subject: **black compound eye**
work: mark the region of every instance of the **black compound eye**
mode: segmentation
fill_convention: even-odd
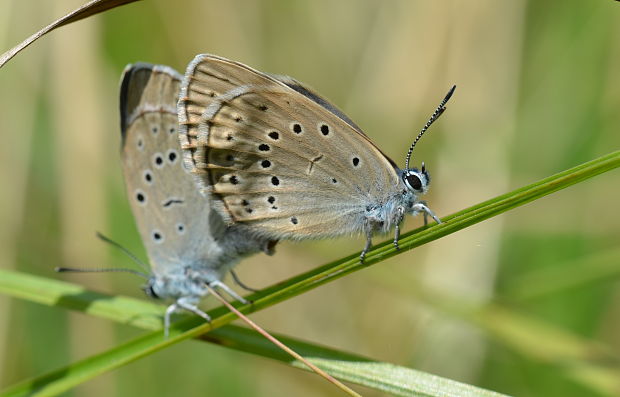
[[[159,297],[156,292],[155,292],[152,284],[148,284],[144,289],[145,293],[150,297],[157,299],[159,299]]]
[[[415,190],[418,191],[422,190],[422,182],[420,178],[415,174],[408,174],[406,177],[406,181],[409,186]]]

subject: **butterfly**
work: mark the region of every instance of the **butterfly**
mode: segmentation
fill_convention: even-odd
[[[151,270],[145,290],[149,295],[174,302],[167,309],[164,321],[165,334],[168,335],[171,313],[180,310],[187,310],[209,320],[209,316],[196,306],[208,292],[206,285],[220,288],[239,301],[247,302],[222,282],[224,277],[242,257],[261,251],[272,255],[275,244],[270,238],[256,235],[249,230],[235,225],[227,225],[219,214],[213,208],[209,197],[200,193],[192,177],[185,168],[182,160],[178,134],[178,121],[176,108],[183,76],[171,68],[166,66],[137,63],[126,68],[122,78],[120,98],[121,130],[121,150],[122,166],[127,193],[137,226],[148,254]]]
[[[420,197],[428,191],[431,177],[424,163],[418,168],[408,166],[414,147],[428,128],[443,112],[456,87],[452,87],[410,147],[402,170],[376,146],[351,119],[329,102],[303,84],[289,77],[265,74],[243,64],[213,55],[200,54],[189,64],[182,82],[177,112],[179,117],[179,136],[185,164],[195,176],[198,186],[212,201],[212,208],[229,225],[234,225],[256,237],[272,241],[328,238],[353,233],[364,233],[367,242],[360,256],[361,262],[372,245],[373,233],[394,230],[394,246],[398,248],[400,226],[406,214],[431,216],[438,224],[439,219]]]

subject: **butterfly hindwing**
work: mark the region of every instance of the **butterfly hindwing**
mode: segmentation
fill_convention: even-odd
[[[146,64],[136,64],[127,70],[123,80],[121,96],[122,164],[127,193],[138,228],[148,253],[151,265],[155,274],[169,273],[184,266],[202,264],[210,252],[213,257],[218,249],[215,239],[225,231],[223,221],[213,223],[217,218],[210,219],[210,208],[208,199],[197,190],[190,174],[184,169],[178,138],[178,124],[176,105],[182,76],[171,68]],[[195,216],[195,211],[200,211],[202,216]]]

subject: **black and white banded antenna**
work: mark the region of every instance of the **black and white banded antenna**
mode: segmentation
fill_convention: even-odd
[[[123,246],[107,237],[99,232],[97,232],[96,236],[103,241],[117,248],[135,262],[145,272],[143,272],[128,268],[99,268],[93,269],[81,268],[59,267],[54,268],[56,272],[71,272],[86,273],[109,272],[123,272],[133,274],[144,278],[148,280],[150,278],[148,266],[136,256]]]
[[[417,143],[428,129],[443,113],[446,109],[445,105],[451,97],[456,89],[456,85],[453,85],[449,91],[426,123],[411,145],[408,151],[406,158],[405,166],[405,170],[409,169],[410,160],[413,150]]]

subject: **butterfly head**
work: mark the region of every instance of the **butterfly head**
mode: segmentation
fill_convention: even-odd
[[[430,183],[430,176],[426,168],[424,163],[422,163],[421,169],[414,168],[402,170],[402,179],[407,189],[415,195],[424,194],[426,193],[429,187]]]

